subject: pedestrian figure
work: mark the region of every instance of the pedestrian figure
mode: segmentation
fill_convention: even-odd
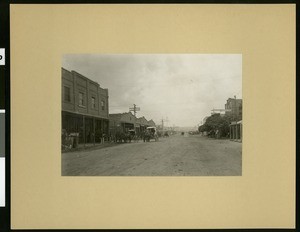
[[[150,132],[146,129],[144,133],[144,142],[146,142],[147,140],[147,143],[150,139]]]
[[[219,137],[219,130],[217,129],[215,133],[216,138],[218,139]]]

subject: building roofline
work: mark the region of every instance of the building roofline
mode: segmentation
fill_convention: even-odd
[[[71,70],[71,72],[73,72],[88,80],[93,83],[98,85],[100,88],[100,84],[98,82],[94,81],[80,73],[74,70]]]
[[[70,71],[63,67],[60,67],[64,70],[70,72]]]
[[[237,99],[233,98],[228,98],[227,101],[230,100],[243,100],[241,99],[235,98]]]
[[[122,113],[113,113],[109,115],[118,115],[131,114],[132,116],[137,117],[133,115],[135,114],[133,114],[130,112],[124,112]]]
[[[99,83],[85,76],[77,71],[74,70],[70,70],[72,71],[65,69],[67,68],[61,67],[62,69],[70,73],[75,73],[84,78],[85,79],[86,79],[91,82],[97,85],[98,85],[98,87],[104,90],[108,91],[108,88],[102,88]]]

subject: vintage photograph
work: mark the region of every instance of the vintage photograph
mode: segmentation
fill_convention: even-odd
[[[61,99],[62,113],[61,128],[62,176],[242,176],[242,54],[66,54],[62,56],[61,81],[62,92]]]

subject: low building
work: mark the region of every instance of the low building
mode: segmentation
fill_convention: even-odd
[[[135,128],[136,120],[137,120],[135,116],[130,112],[127,112],[125,113],[109,114],[110,128],[110,132],[112,135],[116,135],[117,132],[128,132],[128,130],[136,129]]]
[[[155,127],[157,125],[155,123],[152,119],[148,121],[148,126]]]
[[[95,82],[75,71],[69,71],[63,68],[62,69],[62,132],[68,134],[72,134],[76,137],[78,137],[78,144],[89,144],[102,143],[104,139],[108,139],[109,129],[109,124],[108,93],[108,89],[101,88],[99,84]]]
[[[137,132],[142,132],[147,128],[148,124],[148,123],[147,119],[143,116],[144,117],[137,118],[136,124]]]
[[[153,120],[149,120],[149,121],[143,116],[144,117],[137,118],[130,112],[127,112],[123,113],[109,114],[110,128],[110,132],[112,136],[115,136],[117,132],[121,132],[125,133],[129,131],[130,130],[134,130],[138,134],[142,133],[149,126],[155,126],[155,124]]]

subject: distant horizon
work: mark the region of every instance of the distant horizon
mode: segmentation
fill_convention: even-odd
[[[204,117],[211,116],[211,109],[223,109],[228,98],[234,98],[234,94],[238,99],[242,99],[242,54],[153,54],[149,55],[143,54],[120,54],[116,55],[78,54],[65,54],[62,60],[62,67],[70,71],[74,71],[98,83],[101,88],[108,89],[109,99],[109,113],[127,113],[134,104],[141,109],[137,113],[137,117],[144,117],[148,120],[152,120],[159,126],[162,119],[168,119],[169,125],[173,125],[192,128],[198,126]]]

